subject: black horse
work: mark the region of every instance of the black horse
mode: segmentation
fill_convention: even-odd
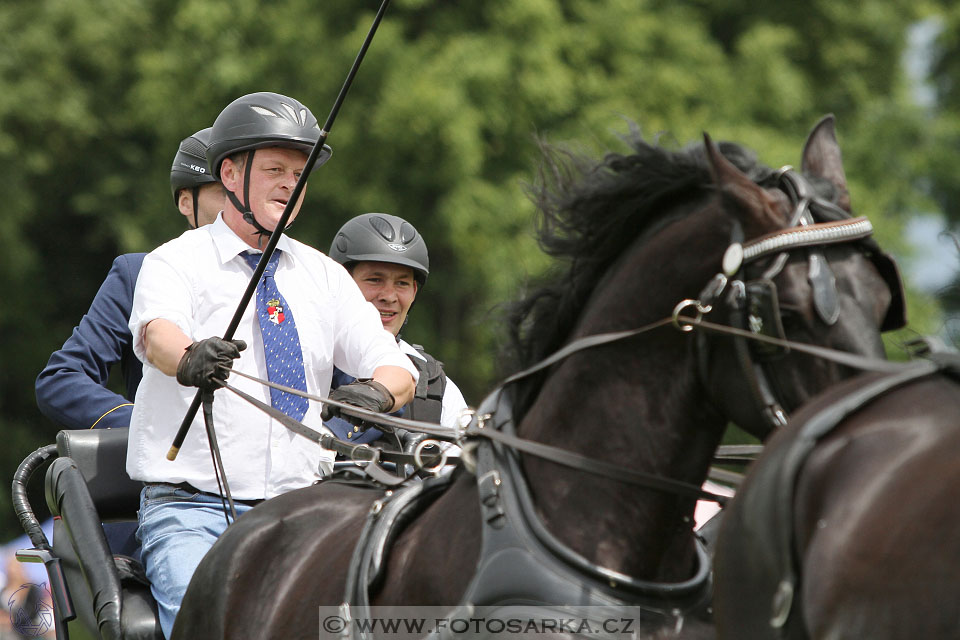
[[[469,453],[477,440],[477,477],[461,467],[418,510],[390,530],[379,579],[367,575],[371,559],[354,551],[386,500],[384,490],[329,481],[266,501],[233,524],[198,567],[176,622],[174,638],[317,637],[318,605],[355,604],[369,593],[372,605],[537,604],[639,603],[656,612],[646,628],[692,629],[691,617],[707,595],[709,567],[690,527],[697,493],[730,419],[761,436],[816,392],[852,373],[849,367],[800,353],[762,353],[733,339],[677,330],[669,325],[679,301],[681,316],[696,308],[721,322],[740,317],[749,329],[874,357],[884,356],[878,332],[886,316],[898,314],[899,288],[885,280],[886,259],[868,239],[868,222],[848,217],[846,185],[830,117],[813,130],[803,154],[804,175],[769,170],[740,145],[706,143],[672,151],[630,136],[631,153],[607,155],[598,165],[558,151],[550,154],[536,198],[542,212],[542,245],[567,264],[555,282],[532,295],[515,316],[526,364],[590,335],[647,327],[624,338],[580,349],[492,395],[480,408],[471,431],[506,440],[492,447],[480,436],[463,444]],[[491,570],[490,538],[510,529],[526,542],[535,562],[518,555],[500,571]],[[572,461],[529,441],[583,455]],[[803,223],[802,241],[784,233]],[[728,275],[717,275],[725,261]]]
[[[786,429],[773,436],[725,515],[716,550],[716,606],[718,636],[733,639],[869,638],[875,640],[906,638],[956,638],[960,632],[960,617],[955,602],[960,589],[960,552],[958,504],[960,497],[960,354],[940,351],[893,374],[868,373],[848,380],[809,402]]]

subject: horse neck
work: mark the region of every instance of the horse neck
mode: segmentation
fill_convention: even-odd
[[[726,422],[704,397],[688,335],[663,326],[638,338],[581,352],[559,365],[543,386],[518,428],[521,435],[617,465],[701,485],[712,457]],[[527,456],[523,465],[539,514],[549,530],[579,553],[604,566],[645,579],[679,580],[689,577],[693,559],[691,522],[695,501],[581,472]],[[658,242],[655,251],[634,249],[598,287],[575,336],[638,326],[665,316],[676,301],[694,295],[712,275],[706,267],[674,267],[679,255],[671,242]],[[640,283],[636,274],[666,273],[669,269],[672,277]],[[693,250],[689,259],[712,264],[712,256]],[[637,309],[624,309],[624,300],[637,300]],[[671,227],[673,234],[683,236],[685,229]],[[682,225],[699,223],[694,217]]]

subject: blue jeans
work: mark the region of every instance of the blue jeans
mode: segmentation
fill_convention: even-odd
[[[160,623],[165,637],[170,637],[175,619],[192,576],[203,557],[226,528],[223,508],[219,497],[200,493],[193,493],[171,486],[145,486],[141,492],[137,536],[142,545],[142,561],[151,584],[151,591],[158,604]],[[238,516],[252,508],[249,504],[235,502]]]

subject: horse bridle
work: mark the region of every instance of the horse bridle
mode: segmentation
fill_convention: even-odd
[[[733,337],[734,350],[753,400],[765,422],[774,430],[787,424],[787,413],[777,396],[767,370],[768,364],[788,353],[774,278],[784,269],[791,252],[802,249],[808,252],[808,271],[814,306],[819,318],[828,326],[836,323],[840,315],[839,300],[835,278],[822,250],[825,245],[860,242],[891,290],[892,299],[880,330],[900,328],[905,324],[902,285],[894,263],[870,238],[874,228],[865,217],[852,218],[836,205],[818,196],[807,180],[788,166],[777,172],[779,186],[794,206],[787,228],[743,242],[743,230],[736,222],[731,233],[731,241],[723,256],[722,269],[701,292],[697,300],[683,300],[674,311],[675,317],[691,306],[700,318],[721,306],[729,312],[729,325],[755,335],[776,338],[779,342],[750,341],[741,335]],[[698,368],[701,381],[710,395],[707,337],[705,332],[698,332],[696,344]],[[759,277],[751,279],[747,276],[748,265],[773,257]]]

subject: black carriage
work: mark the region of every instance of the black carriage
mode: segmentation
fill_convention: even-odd
[[[24,529],[30,538],[34,548],[17,551],[17,559],[23,562],[44,563],[48,573],[58,640],[69,639],[67,622],[76,619],[95,636],[109,640],[163,640],[156,605],[140,563],[131,557],[112,555],[101,523],[136,521],[142,484],[129,478],[124,470],[128,429],[95,429],[58,432],[56,444],[41,447],[23,460],[14,477],[12,489],[13,503]],[[46,502],[54,518],[53,541],[47,539],[27,498],[27,486],[33,474],[50,458],[54,458],[46,472],[44,483]]]
[[[58,433],[56,443],[39,448],[22,461],[13,479],[12,496],[15,512],[34,547],[17,551],[16,556],[20,562],[45,564],[52,597],[57,640],[69,640],[68,622],[75,620],[96,637],[106,640],[163,640],[156,603],[150,591],[150,585],[139,559],[111,552],[104,529],[104,523],[128,523],[135,528],[142,483],[129,478],[125,469],[128,429],[63,430]],[[419,457],[421,437],[411,434],[403,439],[416,454],[384,453],[384,465],[367,465],[365,475],[381,486],[396,484],[402,479],[394,474],[398,467],[391,461]],[[28,499],[27,488],[34,474],[52,459],[44,477],[44,492],[47,505],[54,519],[52,541],[48,540]],[[335,462],[336,474],[351,477],[362,475],[361,466],[351,461]],[[373,460],[380,461],[380,450],[343,443],[341,452],[355,455],[358,448],[377,453]]]

